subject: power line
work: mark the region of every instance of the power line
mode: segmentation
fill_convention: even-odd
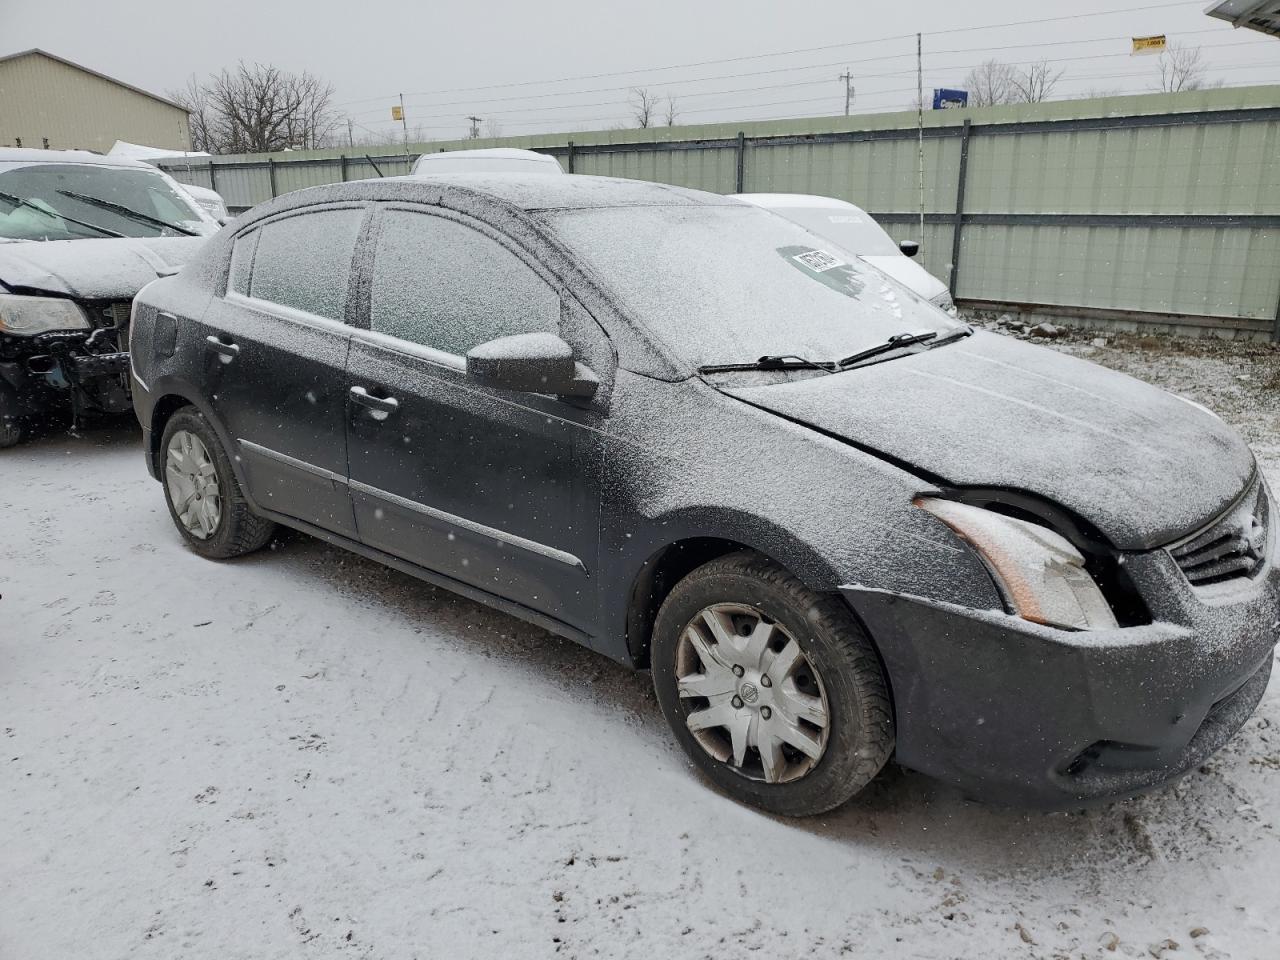
[[[733,63],[864,46],[872,44],[914,39],[915,33],[822,46],[654,67],[542,80],[515,81],[508,83],[414,92],[411,96],[474,92],[528,86],[534,86],[663,72],[693,67]],[[1156,9],[1165,10],[1172,8],[1201,5],[1202,0],[1179,0],[1179,2],[1154,4],[1081,14],[946,29],[927,32],[925,36],[938,36],[982,30],[993,30],[1024,26],[1117,15]],[[387,99],[382,96],[342,102],[339,106],[350,105]]]

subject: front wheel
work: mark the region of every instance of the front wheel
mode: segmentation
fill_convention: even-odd
[[[274,531],[274,523],[253,513],[244,498],[225,451],[207,420],[196,409],[188,407],[179,411],[166,423],[161,442],[163,480],[170,514],[178,530],[190,547],[203,556],[218,559],[235,557],[258,549],[269,541]]]
[[[780,815],[803,816],[826,812],[844,803],[872,780],[893,753],[894,729],[886,679],[870,640],[840,600],[814,592],[783,569],[754,553],[738,553],[709,562],[677,584],[660,609],[653,633],[651,664],[656,693],[663,713],[688,756],[719,788],[742,801]]]

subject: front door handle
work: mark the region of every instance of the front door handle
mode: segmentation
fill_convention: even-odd
[[[223,340],[213,334],[206,337],[207,349],[220,355],[220,360],[224,363],[230,363],[239,353],[239,346],[233,342]]]
[[[349,394],[353,402],[370,409],[370,414],[373,419],[380,421],[386,420],[390,415],[398,410],[399,404],[398,400],[393,396],[379,397],[372,394],[365,388],[361,386],[352,386],[349,390]]]

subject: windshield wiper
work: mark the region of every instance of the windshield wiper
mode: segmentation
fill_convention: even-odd
[[[889,337],[886,341],[851,355],[837,362],[836,368],[842,370],[850,368],[863,362],[908,346],[929,342],[937,339],[939,335],[937,331],[928,331],[900,333]]]
[[[766,355],[753,362],[711,365],[705,365],[698,368],[699,374],[708,374],[730,372],[771,371],[782,371],[802,369],[811,369],[827,372],[835,372],[837,365],[829,361],[816,362],[792,355]]]
[[[19,197],[5,192],[0,192],[0,198],[10,203],[16,208],[25,207],[35,210],[50,219],[61,219],[115,238],[124,238],[125,235],[101,226],[85,221],[80,220],[59,212],[52,212],[26,198]]]
[[[58,189],[59,194],[110,210],[131,219],[164,229],[171,229],[188,236],[201,236],[198,232],[133,209],[124,205],[97,197],[69,190]]]

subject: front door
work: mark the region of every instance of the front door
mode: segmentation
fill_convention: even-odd
[[[347,464],[345,426],[347,403],[346,361],[352,329],[345,323],[354,249],[367,211],[363,206],[339,206],[275,219],[236,239],[226,296],[212,300],[201,331],[210,372],[208,396],[216,415],[226,427],[252,499],[265,508],[355,538],[355,526],[346,481]]]
[[[359,537],[367,544],[581,629],[591,624],[594,602],[591,580],[597,562],[600,450],[599,433],[591,427],[597,413],[548,396],[488,390],[466,379],[464,353],[474,345],[509,334],[560,330],[561,294],[549,277],[482,225],[392,206],[382,212],[370,286],[369,331],[354,332],[348,362],[350,487]]]

